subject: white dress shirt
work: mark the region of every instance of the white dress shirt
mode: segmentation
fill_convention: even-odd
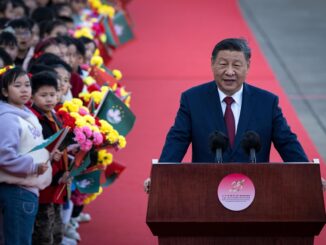
[[[231,96],[234,100],[234,101],[231,106],[232,111],[234,116],[235,122],[235,129],[237,132],[237,127],[239,120],[241,109],[242,101],[243,89],[243,85],[242,85],[240,90]],[[225,95],[218,87],[218,91],[223,114],[224,115],[226,108],[226,103],[223,101],[225,97],[227,97],[226,93]]]

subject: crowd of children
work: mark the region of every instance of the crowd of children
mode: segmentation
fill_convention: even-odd
[[[11,245],[20,244],[75,244],[82,239],[77,230],[79,222],[90,221],[90,215],[82,212],[84,206],[73,202],[74,198],[70,198],[69,189],[72,179],[69,173],[69,156],[78,152],[78,146],[70,145],[64,149],[57,150],[50,155],[47,150],[43,149],[31,152],[29,150],[62,129],[62,123],[56,115],[56,110],[66,101],[78,96],[85,89],[82,77],[82,66],[89,63],[97,47],[96,43],[91,38],[85,37],[76,38],[71,35],[71,31],[80,19],[80,11],[87,7],[87,0],[0,0],[0,7],[0,183],[0,244],[7,244]]]

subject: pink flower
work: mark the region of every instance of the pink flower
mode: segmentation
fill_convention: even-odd
[[[83,116],[88,114],[87,110],[81,107],[81,109],[80,107],[78,113],[82,116]]]
[[[95,145],[99,145],[103,142],[103,138],[102,134],[98,132],[94,132],[93,135],[93,141]]]
[[[74,130],[75,135],[77,133],[82,133],[82,129],[78,127],[75,127]]]
[[[75,128],[74,131],[75,136],[74,139],[78,144],[81,144],[85,142],[86,141],[86,137],[85,135],[80,128]]]
[[[87,140],[80,145],[82,151],[89,151],[92,147],[93,143],[92,145],[92,141],[87,139]]]
[[[88,139],[89,138],[92,136],[92,131],[89,127],[85,126],[83,126],[82,129]]]

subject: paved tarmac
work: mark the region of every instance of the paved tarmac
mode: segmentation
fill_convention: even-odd
[[[326,160],[326,49],[326,0],[239,0],[239,5],[261,48],[269,62],[277,78],[283,87],[295,109],[303,125],[314,142],[321,156]]]

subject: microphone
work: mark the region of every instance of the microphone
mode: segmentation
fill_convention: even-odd
[[[215,131],[210,135],[209,140],[209,145],[211,150],[215,155],[215,162],[220,163],[224,162],[223,161],[222,156],[223,152],[227,149],[229,142],[228,138],[226,135],[219,131]]]
[[[261,148],[261,144],[259,135],[256,132],[252,131],[247,131],[244,135],[242,141],[241,140],[241,145],[243,149],[250,157],[250,162],[252,163],[256,163],[256,153],[258,153],[259,152]]]

